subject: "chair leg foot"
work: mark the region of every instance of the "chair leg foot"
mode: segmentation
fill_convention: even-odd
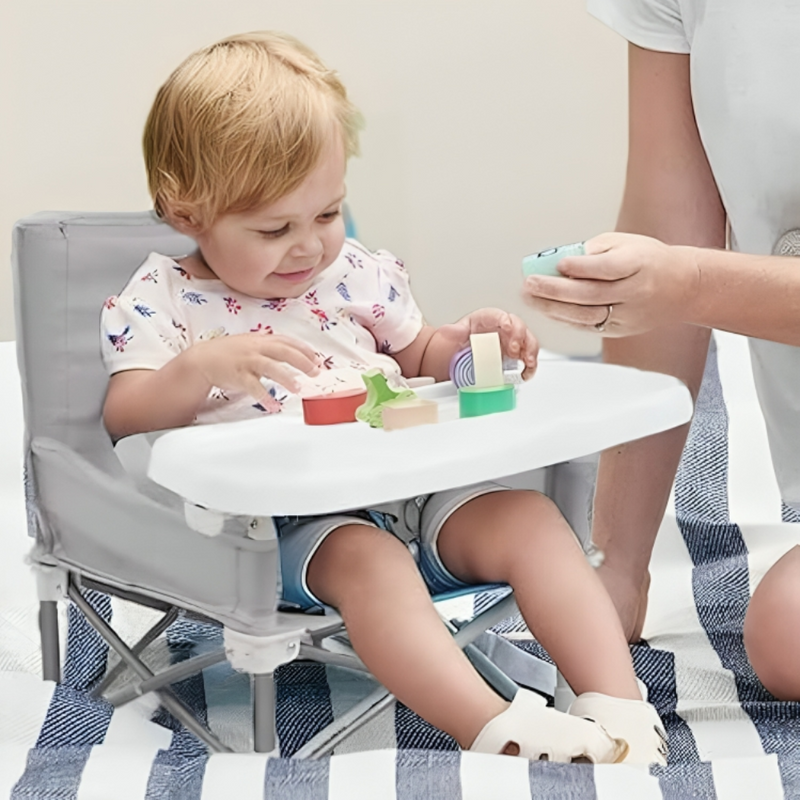
[[[61,682],[61,669],[58,612],[57,601],[40,601],[39,622],[41,641],[43,680],[54,680],[57,684]]]
[[[276,746],[275,715],[275,687],[272,673],[266,673],[253,675],[253,718],[254,750],[259,753],[266,753],[275,750]]]

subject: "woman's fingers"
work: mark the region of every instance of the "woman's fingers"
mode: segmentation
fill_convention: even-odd
[[[590,279],[575,280],[535,275],[525,279],[523,290],[526,300],[531,300],[535,308],[537,300],[546,300],[584,306],[599,306],[624,303],[629,287],[625,280],[616,281],[588,280]]]
[[[586,305],[576,304],[536,297],[528,298],[529,305],[554,320],[585,329],[596,329],[596,326],[612,321],[619,323],[622,306],[621,304]],[[613,331],[609,328],[604,328],[603,335],[613,335]],[[613,309],[609,314],[609,305]]]

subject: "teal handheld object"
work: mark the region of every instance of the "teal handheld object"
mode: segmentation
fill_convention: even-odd
[[[586,255],[584,243],[575,243],[545,250],[525,257],[522,263],[523,272],[525,276],[534,275],[543,275],[559,277],[564,277],[557,269],[557,265],[563,257]]]

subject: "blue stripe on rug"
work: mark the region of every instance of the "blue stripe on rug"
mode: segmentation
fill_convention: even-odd
[[[590,765],[551,763],[532,760],[529,764],[529,779],[532,798],[545,798],[549,800],[595,800],[597,795],[594,779],[594,767]]]
[[[264,800],[323,800],[327,800],[328,794],[330,765],[328,758],[313,760],[294,760],[282,758],[268,760],[266,769],[265,780]]]
[[[282,665],[275,671],[277,709],[276,716],[276,726],[282,757],[290,757],[314,736],[335,720],[325,665],[316,663],[297,661]]]
[[[436,798],[436,800],[461,800],[462,794],[460,771],[460,752],[449,752],[441,750],[399,750],[396,759],[396,800],[421,800],[425,798]]]
[[[398,701],[395,705],[395,711],[394,720],[397,749],[425,749],[441,751],[459,751],[458,743],[450,736],[429,723]]]
[[[666,768],[660,767],[651,767],[651,772],[658,777],[663,800],[687,800],[691,798],[699,800],[717,800],[717,794],[715,790],[711,762],[698,762],[696,763],[675,763]]]
[[[648,689],[648,700],[655,707],[665,726],[669,744],[668,764],[699,762],[698,750],[689,725],[676,713],[677,699],[677,691],[675,673],[675,658],[672,652],[652,648],[643,641],[631,646],[631,652],[637,676],[644,682]]]
[[[76,798],[82,775],[93,746],[103,742],[113,711],[108,703],[92,698],[88,692],[103,675],[106,667],[108,647],[99,635],[93,630],[77,607],[70,604],[67,614],[68,626],[66,654],[63,682],[56,686],[34,749],[29,752],[25,771],[12,790],[11,800],[22,800],[26,798],[57,798],[61,800],[72,800]],[[83,591],[83,596],[107,622],[111,617],[110,600],[106,595],[93,591]]]
[[[173,731],[169,748],[159,750],[152,765],[146,793],[146,800],[201,800],[202,784],[208,757],[206,746],[192,734],[161,705],[151,720]],[[179,663],[197,655],[197,651],[207,649],[209,645],[221,645],[221,631],[219,627],[180,616],[166,631],[166,637],[170,652],[172,664]],[[202,674],[198,674],[172,685],[172,690],[177,697],[182,700],[203,724],[207,724],[207,708]]]
[[[800,704],[779,702],[764,689],[751,667],[744,647],[742,631],[749,598],[749,573],[746,544],[739,527],[729,520],[727,489],[728,451],[727,443],[728,417],[717,366],[715,349],[711,348],[687,443],[676,479],[675,501],[678,523],[693,562],[693,591],[700,621],[723,666],[733,673],[742,708],[752,720],[766,752],[777,753],[783,786],[787,797],[800,797],[800,761],[797,744],[800,739]],[[792,509],[784,503],[782,513],[786,521],[796,521]]]

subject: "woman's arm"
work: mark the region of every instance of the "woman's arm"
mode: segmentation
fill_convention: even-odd
[[[617,230],[649,235],[668,243],[714,247],[725,246],[725,215],[697,128],[691,99],[688,56],[650,51],[629,45],[629,152],[626,184]],[[601,575],[615,602],[628,637],[634,641],[640,635],[644,606],[639,602],[646,587],[648,562],[688,431],[688,425],[604,452],[601,458],[594,509],[593,539],[606,555]],[[627,338],[603,340],[605,361],[675,375],[687,384],[695,397],[701,382],[710,332],[694,325],[672,324],[651,332]]]
[[[558,269],[571,280],[532,275],[525,283],[534,305],[555,319],[590,328],[607,317],[609,305],[614,310],[603,331],[606,338],[629,337],[658,329],[651,338],[660,339],[667,333],[661,326],[688,323],[703,327],[721,329],[796,346],[800,345],[800,259],[735,253],[724,250],[724,214],[693,116],[690,93],[688,56],[652,52],[630,46],[630,147],[627,183],[617,231],[644,234],[652,238],[605,234],[586,242],[587,256],[564,258]]]

